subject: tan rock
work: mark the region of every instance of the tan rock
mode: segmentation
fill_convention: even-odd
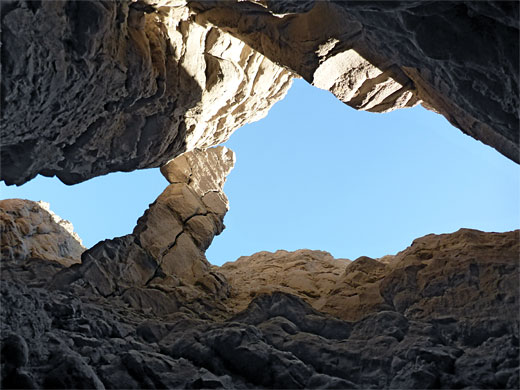
[[[518,106],[519,96],[514,86],[518,84],[518,60],[512,53],[518,52],[518,39],[509,38],[511,30],[510,14],[516,13],[504,6],[477,2],[461,4],[457,13],[453,4],[413,2],[401,6],[386,2],[296,1],[273,1],[255,0],[221,1],[189,1],[189,5],[196,14],[198,23],[209,23],[234,35],[273,61],[290,69],[312,84],[330,91],[347,104],[357,109],[378,112],[386,112],[397,108],[410,107],[423,102],[425,107],[443,115],[455,126],[467,134],[495,148],[512,160],[519,162],[518,127],[518,112],[512,108]],[[479,30],[473,27],[477,20],[481,23]],[[495,17],[489,18],[491,12]]]
[[[42,2],[36,15],[23,6],[15,3],[3,14],[4,35],[7,43],[3,53],[10,65],[2,71],[2,81],[8,91],[2,104],[2,152],[5,157],[1,177],[8,183],[22,184],[42,171],[46,176],[55,175],[68,184],[77,183],[108,172],[161,166],[182,153],[197,148],[203,149],[224,142],[237,129],[247,123],[263,118],[274,103],[283,98],[290,87],[293,74],[226,32],[211,25],[198,23],[184,0],[143,2],[110,2],[105,6],[97,2],[73,2],[69,10],[67,3]],[[83,23],[82,15],[89,15],[91,28],[88,34],[80,31],[68,41],[63,41],[63,32]],[[25,53],[27,60],[19,61],[19,53]]]
[[[363,256],[352,262],[342,259],[335,259],[326,252],[302,250],[293,252],[279,251],[274,253],[262,252],[213,268],[225,276],[229,283],[231,294],[226,303],[233,311],[243,310],[256,295],[278,291],[293,294],[305,300],[318,310],[348,321],[357,321],[371,314],[387,310],[400,312],[407,317],[416,319],[453,317],[462,318],[478,311],[482,317],[506,316],[508,312],[516,312],[520,293],[518,289],[520,242],[520,231],[501,233],[489,233],[468,229],[462,229],[454,233],[438,235],[431,234],[416,240],[410,247],[395,255],[389,255],[377,260]]]
[[[273,253],[269,252],[260,252],[253,255],[241,257],[234,262],[225,263],[222,267],[213,267],[225,276],[231,286],[231,298],[225,303],[237,311],[244,309],[254,297],[262,293],[267,293],[278,291],[294,294],[300,297],[316,307],[321,306],[321,298],[328,295],[330,291],[335,285],[337,279],[344,271],[350,261],[345,259],[334,259],[328,252],[307,250],[300,250],[293,252],[281,250]]]
[[[345,320],[356,321],[364,317],[369,313],[387,309],[389,307],[385,302],[379,291],[381,283],[388,271],[386,265],[376,260],[363,256],[348,265],[344,273],[338,278],[334,287],[329,294],[324,300],[321,310],[334,315]]]
[[[32,258],[54,261],[66,266],[81,262],[81,255],[85,250],[79,237],[73,230],[72,224],[68,221],[63,219],[52,212],[48,203],[44,202],[37,202],[21,199],[0,200],[0,219],[1,253],[3,261],[12,260],[26,260]]]
[[[390,270],[381,285],[381,293],[387,302],[406,315],[415,318],[448,316],[463,317],[478,311],[481,316],[500,316],[517,311],[520,292],[518,288],[520,244],[520,230],[503,233],[487,233],[472,229],[461,229],[454,233],[437,235],[431,234],[415,240],[409,248],[397,254],[390,264]]]
[[[84,265],[58,275],[53,282],[55,288],[78,288],[83,291],[89,285],[91,293],[105,296],[120,295],[133,306],[145,305],[155,293],[146,292],[148,288],[162,290],[166,295],[160,294],[161,299],[172,299],[171,307],[177,310],[176,300],[181,299],[184,305],[210,301],[207,305],[219,306],[217,301],[228,296],[228,286],[224,277],[212,271],[204,253],[214,237],[224,229],[223,219],[229,205],[222,189],[227,174],[231,171],[235,160],[233,152],[224,146],[210,149],[188,152],[167,164],[162,171],[171,183],[165,189],[137,222],[132,234],[100,242],[84,254]],[[163,313],[154,304],[154,313]],[[124,292],[132,289],[131,298]]]

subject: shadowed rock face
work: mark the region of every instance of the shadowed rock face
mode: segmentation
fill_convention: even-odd
[[[69,185],[111,172],[161,166],[184,151],[213,146],[226,140],[233,131],[246,123],[265,116],[270,107],[285,95],[293,75],[299,75],[312,84],[331,91],[341,100],[357,109],[382,112],[423,103],[427,107],[444,115],[452,124],[518,162],[518,109],[518,2],[437,2],[281,1],[201,2],[174,0],[133,2],[70,1],[58,2],[2,1],[2,9],[1,178],[8,184],[22,184],[37,175],[56,176]]]
[[[66,267],[56,254],[64,255],[56,243],[62,236],[60,221],[32,201],[14,200],[2,201],[2,251],[0,281],[1,388],[10,388],[300,388],[519,388],[519,275],[520,231],[493,234],[463,228],[456,233],[421,237],[399,254],[382,258],[335,259],[325,251],[262,252],[219,267],[211,267],[203,254],[214,236],[222,230],[227,201],[221,189],[235,159],[231,151],[222,147],[186,153],[165,165],[161,171],[171,183],[139,220],[132,234],[101,242],[82,254],[82,263]],[[29,254],[20,250],[18,243],[32,249]]]
[[[157,9],[141,3],[84,1],[56,1],[22,2],[2,2],[2,63],[1,178],[8,184],[22,184],[38,174],[49,176],[57,175],[64,183],[72,184],[111,172],[161,166],[184,151],[212,146],[225,141],[234,130],[248,122],[262,118],[273,104],[284,96],[290,85],[291,74],[235,38],[211,26],[204,27],[194,23],[187,8],[180,2],[170,2],[169,7]]]
[[[248,307],[236,314],[235,294],[225,298],[210,293],[195,299],[184,292],[198,288],[187,283],[170,289],[160,285],[140,287],[138,280],[132,288],[128,281],[126,293],[106,296],[90,289],[88,273],[81,274],[86,283],[77,283],[71,288],[54,289],[47,283],[29,287],[27,274],[6,272],[3,264],[0,300],[2,347],[1,379],[3,389],[21,385],[25,388],[250,388],[517,388],[519,383],[518,253],[518,231],[506,233],[487,233],[462,229],[458,233],[424,237],[386,263],[364,257],[346,265],[340,261],[343,273],[323,273],[325,281],[320,281],[319,272],[313,276],[317,284],[330,285],[331,274],[336,276],[336,283],[330,292],[314,290],[329,301],[320,311],[297,296],[282,292],[288,287],[266,284],[265,292],[247,300]],[[268,263],[278,267],[283,278],[298,270],[293,262],[298,258],[309,269],[318,270],[335,262],[331,257],[309,251],[265,253],[250,256],[260,264],[242,259],[236,268],[261,270]],[[349,321],[327,314],[339,308],[338,317],[346,317],[350,307],[359,319]],[[367,304],[367,297],[378,293],[386,307]],[[231,290],[240,290],[239,272],[234,268]],[[55,287],[66,271],[60,271],[51,283]],[[114,254],[110,260],[116,263],[121,260]],[[231,269],[228,265],[220,270],[225,273]],[[127,254],[137,262],[135,253]],[[350,298],[359,295],[359,303]],[[107,266],[105,272],[116,272]],[[265,278],[274,276],[266,271]]]
[[[295,73],[356,108],[378,113],[422,103],[446,116],[453,124],[518,162],[518,3],[293,1],[191,2],[162,0],[158,2],[2,2],[2,179],[9,184],[22,184],[40,172],[71,184],[113,171],[159,166],[170,184],[144,214],[130,234],[101,242],[81,255],[82,264],[74,264],[83,248],[63,221],[32,201],[16,200],[0,201],[2,244],[0,296],[0,388],[519,388],[519,232],[489,233],[466,229],[450,234],[424,236],[399,254],[378,259],[362,257],[352,262],[316,250],[262,252],[221,267],[210,267],[203,253],[221,230],[228,205],[222,187],[234,163],[234,154],[226,148],[199,150],[223,141],[239,126],[264,115],[272,104],[284,95]]]

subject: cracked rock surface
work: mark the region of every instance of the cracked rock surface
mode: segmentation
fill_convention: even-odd
[[[405,250],[412,258],[404,257],[388,264],[407,274],[390,282],[391,272],[379,286],[388,307],[366,309],[361,319],[348,321],[315,309],[298,296],[278,291],[256,295],[249,303],[246,309],[234,314],[209,317],[203,307],[159,313],[149,310],[153,302],[141,300],[134,304],[111,297],[105,298],[77,287],[74,291],[56,290],[47,282],[37,286],[28,286],[22,274],[2,274],[1,292],[2,370],[2,387],[49,388],[333,388],[341,389],[370,388],[517,388],[519,383],[518,289],[510,285],[518,276],[518,231],[509,233],[490,233],[463,231],[455,234],[424,237]],[[368,283],[373,269],[364,258],[361,262],[367,275],[362,278],[357,277],[359,291]],[[423,272],[441,259],[449,264],[449,272]],[[451,295],[460,295],[460,304],[447,306],[445,300]],[[482,272],[467,271],[467,263],[477,265]],[[343,309],[347,311],[352,302],[344,297]],[[313,262],[308,254],[301,252],[305,260]],[[380,278],[380,270],[376,270],[372,279]],[[465,258],[460,265],[458,257]]]
[[[228,295],[228,282],[217,272],[212,272],[204,253],[214,237],[224,229],[223,219],[228,209],[227,199],[222,189],[227,175],[234,165],[235,157],[232,151],[222,146],[202,151],[198,150],[184,154],[170,162],[161,170],[171,183],[142,216],[131,234],[100,242],[82,255],[82,263],[64,270],[58,274],[53,282],[53,288],[80,292],[87,291],[91,294],[122,300],[133,307],[145,307],[155,315],[163,315],[179,311],[183,307],[188,311],[192,305],[201,311],[203,306],[208,313],[220,310],[217,302]]]

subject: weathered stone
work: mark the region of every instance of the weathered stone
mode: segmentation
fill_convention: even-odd
[[[300,250],[295,252],[278,251],[274,253],[260,252],[248,257],[241,257],[236,262],[213,268],[225,275],[231,287],[231,296],[227,303],[232,310],[241,310],[258,294],[280,291],[297,295],[318,310],[349,321],[357,321],[374,312],[394,310],[414,319],[445,317],[464,318],[478,308],[481,317],[486,318],[485,325],[472,324],[475,329],[489,327],[489,319],[496,315],[504,316],[518,305],[518,289],[514,288],[518,277],[518,266],[517,259],[520,252],[520,232],[486,233],[469,229],[462,229],[452,234],[430,235],[417,239],[410,247],[394,256],[386,256],[380,261],[363,256],[350,263],[342,259],[335,259],[325,252]],[[486,299],[476,297],[485,290]],[[492,333],[487,332],[480,337],[491,337]]]
[[[146,5],[142,2],[75,2],[2,2],[2,115],[1,126],[2,167],[1,178],[8,184],[22,184],[38,174],[49,176],[57,175],[64,183],[71,184],[114,171],[129,171],[140,168],[158,167],[187,150],[212,146],[225,141],[233,131],[248,122],[263,118],[271,106],[285,95],[291,83],[291,73],[275,64],[237,39],[219,29],[194,23],[185,2],[176,0],[157,5]]]
[[[85,250],[79,237],[73,230],[72,224],[68,221],[61,218],[52,212],[48,203],[17,199],[0,200],[0,245],[2,261],[14,260],[20,263],[32,258],[50,260],[66,266],[80,262],[81,254]]]
[[[426,3],[422,1],[392,2],[328,1],[281,1],[251,0],[247,1],[190,1],[189,5],[196,13],[198,23],[210,23],[232,34],[277,63],[288,67],[310,83],[329,90],[346,103],[355,108],[380,112],[413,105],[423,101],[424,106],[444,115],[451,123],[467,134],[495,148],[510,159],[519,162],[519,119],[517,107],[520,103],[518,90],[520,69],[518,55],[519,8],[517,2],[449,2]]]
[[[171,183],[137,222],[132,234],[100,242],[82,255],[83,264],[62,271],[53,278],[51,284],[53,288],[76,291],[104,297],[117,296],[132,307],[161,316],[178,311],[184,306],[205,304],[213,306],[210,310],[220,311],[224,308],[211,302],[228,297],[229,290],[227,282],[218,272],[212,272],[204,253],[214,237],[224,229],[223,218],[229,207],[222,188],[234,162],[234,152],[224,147],[219,147],[201,151],[188,152],[168,163],[163,170]]]
[[[334,259],[329,253],[321,251],[301,250],[293,252],[281,250],[274,253],[268,252],[260,252],[253,255],[241,257],[234,262],[225,263],[222,267],[213,267],[224,275],[232,287],[230,300],[227,305],[232,305],[236,311],[245,309],[252,298],[263,293],[271,293],[275,291],[285,292],[298,296],[317,308],[323,304],[323,300],[332,290],[338,277],[343,273],[350,261],[345,259]]]
[[[364,285],[379,283],[382,298],[392,302],[399,293],[405,293],[407,303],[385,310],[367,304],[363,320],[345,321],[316,310],[298,296],[276,291],[254,297],[246,309],[218,322],[208,316],[208,305],[223,305],[217,294],[210,300],[192,295],[196,289],[173,283],[171,289],[164,283],[146,287],[133,286],[105,298],[91,291],[87,277],[82,285],[77,279],[73,293],[28,285],[25,273],[11,279],[12,273],[2,270],[0,288],[0,331],[2,335],[2,353],[12,357],[7,365],[4,359],[0,368],[2,387],[51,388],[78,388],[86,384],[90,388],[384,388],[518,388],[519,350],[518,288],[510,283],[518,277],[518,232],[486,233],[466,229],[452,234],[427,236],[416,240],[410,248],[384,260],[386,264],[365,257],[349,263],[343,260],[341,269],[322,273],[327,282],[317,284],[324,292],[343,283],[354,293],[362,294]],[[324,252],[302,251],[291,253],[280,251],[276,254],[262,253],[257,257],[258,264],[243,258],[234,273],[246,264],[260,269],[268,263],[273,266],[285,256],[295,260],[286,267],[291,272],[316,270],[315,280],[325,265],[339,263]],[[458,293],[467,301],[450,307],[446,306],[445,298]],[[467,264],[478,264],[484,273],[466,273]],[[479,294],[466,294],[478,282]],[[297,264],[298,256],[311,264]],[[189,300],[206,302],[197,307]],[[117,247],[106,247],[105,256]],[[437,285],[442,285],[442,295],[438,295]],[[85,266],[73,265],[68,271]],[[344,310],[351,304],[346,300]],[[333,274],[337,280],[331,284]]]
[[[425,3],[421,1],[394,2],[324,1],[194,1],[172,0],[98,3],[69,1],[61,2],[2,2],[2,119],[1,123],[2,169],[1,178],[8,184],[22,184],[37,175],[57,176],[67,184],[77,183],[110,172],[160,166],[185,151],[217,145],[243,124],[262,118],[273,104],[284,96],[290,85],[291,77],[298,75],[317,86],[331,91],[341,100],[357,109],[384,112],[421,103],[444,116],[456,127],[519,163],[519,117],[518,2],[453,2]]]

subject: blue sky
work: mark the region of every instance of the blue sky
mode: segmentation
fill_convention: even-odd
[[[343,104],[328,92],[317,89],[296,79],[286,98],[273,107],[266,118],[237,130],[225,145],[234,150],[237,156],[236,166],[229,176],[225,187],[230,203],[230,210],[225,220],[226,230],[216,238],[206,254],[211,263],[220,264],[263,250],[274,251],[278,249],[294,250],[303,248],[327,250],[337,257],[354,259],[362,255],[378,257],[405,249],[414,239],[426,234],[452,232],[464,227],[490,231],[506,231],[520,228],[520,167],[499,153],[455,129],[441,116],[419,107],[382,114],[358,112]],[[2,199],[16,197],[50,202],[52,210],[72,223],[88,248],[100,240],[130,233],[138,218],[168,184],[156,168],[126,173],[116,173],[93,179],[75,186],[67,186],[55,179],[39,177],[20,187],[0,187]]]

